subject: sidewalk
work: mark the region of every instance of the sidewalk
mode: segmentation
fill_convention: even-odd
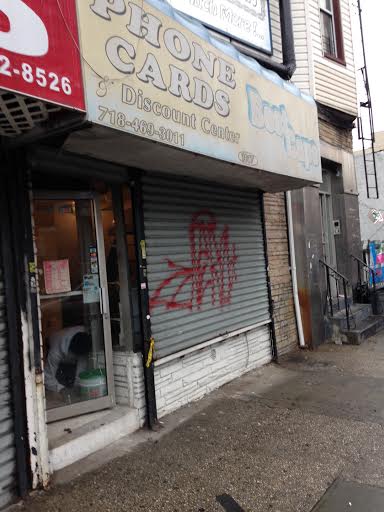
[[[316,352],[299,352],[277,365],[269,365],[230,384],[201,401],[165,419],[163,427],[159,433],[139,432],[59,474],[51,491],[37,494],[16,510],[32,512],[212,512],[309,512],[313,510],[317,512],[379,512],[384,510],[384,467],[384,335],[378,335],[361,346],[344,346],[326,345]],[[100,460],[107,463],[103,466],[86,474],[100,464]],[[80,474],[73,482],[64,482]]]

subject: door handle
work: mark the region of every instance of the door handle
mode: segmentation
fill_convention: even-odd
[[[100,296],[100,306],[101,314],[105,317],[103,318],[108,319],[109,317],[109,312],[108,314],[109,309],[109,305],[107,302],[107,293],[106,293],[104,288],[102,287],[99,288]]]
[[[102,289],[103,288],[99,287],[99,302],[100,312],[102,316],[104,314],[104,310],[103,297]]]

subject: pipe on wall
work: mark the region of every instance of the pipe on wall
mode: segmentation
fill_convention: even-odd
[[[298,331],[299,341],[300,348],[306,348],[306,344],[304,336],[303,327],[300,304],[299,299],[297,279],[297,275],[296,260],[295,251],[294,234],[293,227],[292,204],[291,193],[289,190],[286,194],[286,205],[287,215],[288,233],[288,237],[290,257],[290,261],[292,281],[294,302],[295,311],[297,327]]]
[[[281,76],[282,79],[290,80],[296,69],[296,61],[293,26],[292,19],[291,0],[279,0],[280,16],[280,20],[282,40],[283,62],[281,63],[274,63],[271,59],[263,57],[258,58],[258,61],[264,66],[274,71]]]
[[[248,54],[253,57],[264,67],[276,72],[283,80],[290,80],[296,69],[296,61],[293,26],[292,19],[291,0],[279,0],[280,20],[282,42],[283,62],[281,63],[276,62],[269,57],[260,53],[248,52],[246,46],[242,44],[241,45],[240,51]]]

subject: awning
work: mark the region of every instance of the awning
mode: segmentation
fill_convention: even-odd
[[[93,128],[71,135],[65,149],[133,167],[192,175],[233,183],[252,185],[265,190],[279,190],[321,182],[321,166],[317,111],[315,101],[292,84],[281,79],[277,74],[263,68],[253,59],[241,54],[231,45],[215,37],[200,23],[173,9],[167,2],[159,0],[115,2],[99,1],[93,3],[77,0],[88,119],[94,124]]]

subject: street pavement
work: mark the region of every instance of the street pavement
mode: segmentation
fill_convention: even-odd
[[[16,510],[31,512],[309,512],[384,512],[384,335],[378,335],[360,346],[325,345],[315,352],[299,351],[276,364],[272,364],[250,373],[196,403],[163,419],[159,432],[151,433],[144,430],[125,439],[59,473],[50,491],[36,493]]]

